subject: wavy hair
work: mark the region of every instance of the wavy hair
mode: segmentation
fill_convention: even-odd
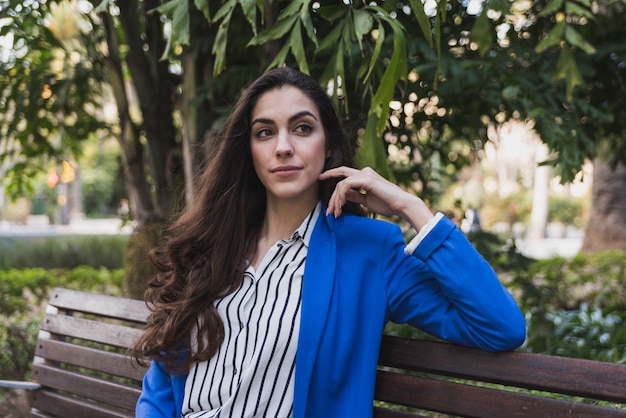
[[[218,137],[213,153],[197,180],[197,197],[164,232],[165,242],[151,252],[151,259],[158,272],[149,283],[144,297],[151,311],[145,331],[132,347],[131,352],[139,362],[147,355],[161,362],[172,372],[188,370],[192,363],[208,360],[216,353],[224,339],[224,324],[213,303],[218,299],[238,289],[242,282],[246,257],[254,255],[266,209],[266,191],[255,173],[250,146],[252,112],[261,95],[268,91],[286,86],[298,88],[315,104],[320,115],[330,156],[326,160],[324,170],[344,165],[353,167],[352,152],[332,102],[322,87],[311,77],[291,68],[281,67],[269,71],[253,82],[241,95]],[[338,179],[320,181],[320,199],[327,204]],[[349,202],[344,208],[344,212],[366,215],[362,207]]]

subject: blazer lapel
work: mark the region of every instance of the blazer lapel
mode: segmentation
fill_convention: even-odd
[[[310,240],[302,287],[302,305],[298,346],[296,362],[294,411],[294,418],[304,418],[305,414],[312,374],[323,331],[326,325],[334,285],[336,256],[336,244],[332,231],[332,219],[322,215],[318,220]]]

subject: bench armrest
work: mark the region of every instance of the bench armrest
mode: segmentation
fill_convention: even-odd
[[[22,389],[29,390],[36,390],[40,388],[40,385],[36,383],[23,381],[0,380],[0,388]]]

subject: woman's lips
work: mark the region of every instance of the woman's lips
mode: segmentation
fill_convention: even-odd
[[[284,176],[284,177],[292,175],[300,171],[301,169],[300,167],[294,166],[279,166],[281,167],[276,167],[271,170],[271,174],[272,173],[278,176]]]

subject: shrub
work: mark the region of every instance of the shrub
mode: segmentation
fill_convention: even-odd
[[[590,255],[580,254],[571,258],[555,257],[534,262],[527,270],[517,270],[511,272],[513,279],[510,285],[519,293],[518,300],[523,310],[535,313],[542,312],[579,309],[583,304],[593,307],[612,310],[626,309],[626,254],[622,251],[616,250],[595,253]]]
[[[626,310],[605,312],[599,306],[590,310],[585,303],[580,309],[572,310],[561,310],[554,312],[548,312],[540,316],[531,314],[527,315],[528,333],[528,338],[523,347],[528,351],[571,357],[582,358],[621,363],[626,363]]]
[[[583,200],[570,197],[550,196],[549,203],[549,221],[559,221],[566,225],[573,225],[579,228],[583,226]]]
[[[63,287],[109,294],[120,295],[124,278],[122,269],[113,270],[99,269],[83,266],[75,269],[57,269],[47,270],[39,268],[20,270],[16,269],[6,270],[0,270],[0,315],[6,317],[31,314],[33,309],[41,306],[48,298],[50,290],[55,287]]]
[[[0,239],[0,269],[21,268],[73,268],[84,265],[96,268],[101,267],[112,269],[122,268],[124,264],[124,254],[128,237],[115,235],[99,236],[86,236],[32,237],[19,238],[13,237]]]
[[[109,270],[103,268],[97,269],[83,266],[75,269],[59,269],[47,270],[38,268],[21,270],[16,269],[6,270],[0,270],[0,379],[24,380],[28,379],[33,356],[36,339],[44,308],[50,292],[55,287],[62,287],[108,294],[113,295],[122,295],[123,269]]]

